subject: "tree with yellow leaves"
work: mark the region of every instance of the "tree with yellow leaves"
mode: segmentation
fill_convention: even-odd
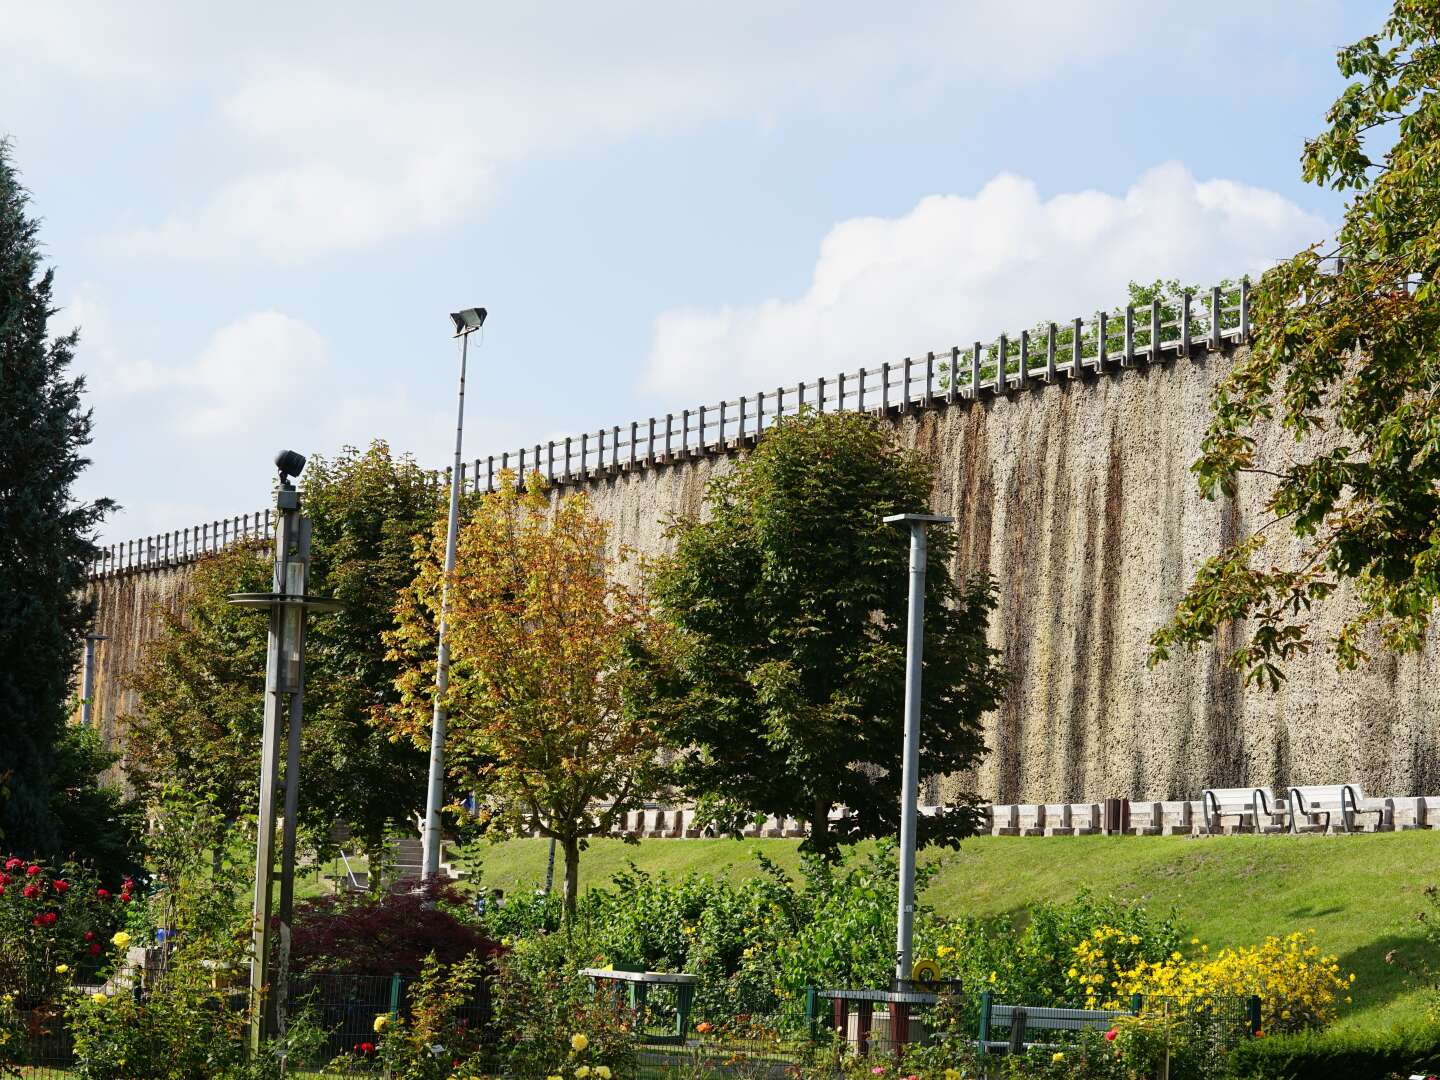
[[[567,496],[552,507],[538,473],[522,488],[506,473],[498,491],[478,498],[459,532],[456,568],[450,580],[447,627],[451,658],[446,758],[452,791],[476,791],[492,840],[538,832],[555,840],[564,853],[566,910],[575,910],[579,855],[591,836],[606,834],[663,785],[660,731],[650,712],[636,706],[636,690],[664,653],[662,628],[651,618],[642,594],[616,580],[606,554],[608,526],[593,513],[584,495]],[[435,682],[435,627],[441,604],[445,524],[441,519],[420,552],[421,569],[397,605],[396,627],[386,639],[404,670],[397,681],[402,703],[388,714],[396,729],[422,745],[428,738]]]

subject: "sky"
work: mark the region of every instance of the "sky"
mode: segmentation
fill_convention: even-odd
[[[0,0],[0,132],[41,219],[46,261],[56,269],[56,333],[78,326],[96,433],[78,495],[119,501],[100,538],[114,542],[258,509],[268,501],[277,449],[329,454],[379,438],[435,467],[453,453],[457,352],[447,312],[484,305],[490,316],[469,357],[466,459],[994,335],[1123,303],[1127,281],[1178,278],[1197,285],[1259,271],[1332,232],[1344,208],[1339,194],[1301,183],[1298,156],[1340,88],[1335,50],[1381,26],[1387,7],[1369,0],[1048,0],[933,3],[617,0],[606,3],[196,3]]]

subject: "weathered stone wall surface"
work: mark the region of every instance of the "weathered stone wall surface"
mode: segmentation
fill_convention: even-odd
[[[87,585],[86,594],[96,602],[94,632],[106,636],[107,640],[99,643],[96,650],[93,716],[107,745],[114,745],[122,735],[116,721],[135,705],[135,693],[125,687],[126,675],[138,666],[145,644],[155,638],[162,629],[164,613],[177,611],[189,579],[189,565],[178,565],[95,579]],[[75,683],[78,689],[82,680],[77,672]]]
[[[1195,797],[1203,786],[1358,781],[1373,795],[1440,792],[1440,635],[1418,656],[1396,659],[1383,654],[1366,670],[1341,675],[1323,652],[1294,660],[1280,692],[1248,688],[1220,662],[1224,648],[1206,648],[1151,670],[1146,665],[1148,636],[1165,618],[1198,565],[1240,533],[1263,523],[1263,487],[1247,477],[1235,502],[1202,501],[1189,472],[1207,425],[1209,390],[1230,362],[1228,353],[1142,366],[997,396],[893,416],[897,439],[922,451],[936,464],[934,511],[955,516],[960,537],[956,572],[990,571],[1001,591],[990,635],[1015,679],[1008,700],[986,724],[990,754],[976,776],[946,780],[999,802],[1075,801],[1119,795],[1153,799]],[[701,513],[705,481],[727,458],[701,457],[586,483],[596,509],[612,524],[612,543],[652,555],[663,550],[666,517]],[[97,582],[102,632],[113,635],[102,666],[100,715],[113,716],[113,677],[133,662],[139,644],[154,630],[145,605],[173,605],[184,572]],[[1276,431],[1262,449],[1271,462],[1283,462],[1288,442]],[[1326,614],[1319,631],[1339,620]]]

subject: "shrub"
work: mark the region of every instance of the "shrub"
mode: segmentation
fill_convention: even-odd
[[[354,1047],[362,1065],[371,1054],[376,1052],[388,1075],[399,1080],[439,1080],[468,1071],[486,1071],[470,1066],[482,1063],[484,1032],[460,1014],[464,1007],[474,1002],[483,991],[482,984],[489,974],[487,963],[476,955],[446,967],[431,956],[425,960],[419,978],[411,990],[409,1020],[379,1015],[374,1024],[378,1045],[366,1041]]]
[[[22,1012],[49,1005],[78,972],[93,974],[101,967],[105,943],[131,900],[131,882],[105,890],[88,871],[72,863],[56,869],[37,862],[10,857],[0,862],[0,987],[15,995],[14,1007]]]
[[[1177,949],[1162,959],[1135,959],[1116,943],[1117,932],[1104,927],[1073,947],[1074,965],[1069,971],[1072,982],[1084,996],[1086,1007],[1125,1008],[1132,995],[1166,1001],[1179,1010],[1211,1013],[1253,995],[1260,998],[1262,1031],[1277,1034],[1322,1026],[1333,1020],[1354,976],[1342,976],[1336,957],[1321,955],[1308,934],[1296,933],[1283,938],[1270,937],[1261,945],[1224,949],[1212,955],[1204,944],[1191,940],[1200,950],[1187,958]]]
[[[589,979],[577,974],[594,957],[580,933],[572,935],[544,934],[520,941],[500,959],[494,990],[497,1029],[505,1033],[506,1068],[502,1074],[527,1080],[561,1074],[570,1080],[578,1067],[601,1080],[607,1071],[618,1077],[633,1074],[636,1048],[635,1014],[615,998],[592,991]],[[583,1035],[583,1049],[577,1051],[571,1041],[575,1035]]]
[[[1383,1080],[1395,1076],[1440,1074],[1440,1026],[1433,1024],[1378,1032],[1352,1029],[1321,1032],[1309,1032],[1250,1040],[1237,1047],[1230,1062],[1230,1075],[1240,1080],[1307,1080],[1312,1077],[1328,1080]]]
[[[442,965],[456,964],[473,954],[493,958],[499,948],[471,918],[466,896],[443,882],[434,882],[417,891],[319,898],[297,906],[291,956],[295,972],[316,971],[350,974],[385,974],[420,975],[426,958],[433,955]]]

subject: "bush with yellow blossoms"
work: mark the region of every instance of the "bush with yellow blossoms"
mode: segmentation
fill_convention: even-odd
[[[1157,1008],[1164,1002],[1172,1010],[1184,1013],[1237,1012],[1250,997],[1259,997],[1261,1030],[1276,1034],[1322,1026],[1334,1020],[1339,1006],[1348,1003],[1353,974],[1342,973],[1336,957],[1322,954],[1310,933],[1293,933],[1283,938],[1270,936],[1262,944],[1213,951],[1193,938],[1188,955],[1177,948],[1162,960],[1132,962],[1125,950],[1116,948],[1115,936],[1101,928],[1073,947],[1073,962],[1067,973],[1085,1007],[1126,1009],[1137,994],[1146,1008]]]

